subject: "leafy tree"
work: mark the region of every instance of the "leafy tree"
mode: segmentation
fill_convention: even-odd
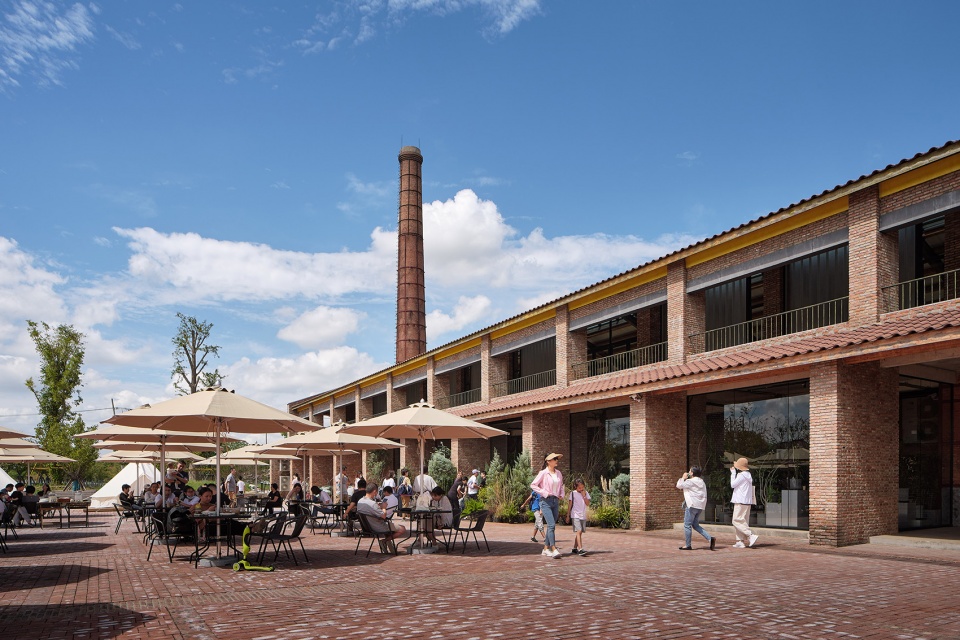
[[[35,381],[32,377],[26,380],[26,385],[36,398],[42,418],[36,429],[36,437],[39,444],[45,451],[72,458],[76,461],[53,471],[55,481],[62,481],[67,478],[81,483],[88,476],[97,458],[97,452],[90,441],[72,437],[85,431],[83,419],[74,408],[82,402],[79,391],[82,386],[82,368],[85,352],[82,334],[69,325],[62,325],[52,328],[47,324],[28,321],[29,334],[41,359],[41,372],[39,381]]]
[[[173,354],[175,362],[171,374],[174,379],[174,388],[183,395],[195,393],[199,389],[221,385],[224,377],[217,369],[206,371],[210,358],[218,355],[220,347],[208,343],[213,323],[198,320],[192,316],[186,316],[178,311],[177,316],[180,321],[177,333],[172,340],[175,347]]]

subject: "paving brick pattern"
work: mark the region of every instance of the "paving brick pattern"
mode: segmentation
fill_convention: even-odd
[[[7,638],[271,639],[322,638],[891,638],[905,639],[960,638],[960,613],[955,595],[960,589],[960,551],[861,546],[823,548],[768,536],[754,549],[737,550],[724,539],[715,551],[678,552],[681,537],[676,532],[588,531],[585,538],[592,553],[586,557],[544,558],[529,540],[530,526],[488,524],[492,550],[427,556],[353,556],[354,541],[309,534],[305,538],[311,562],[297,566],[282,557],[273,573],[234,573],[228,568],[195,569],[181,558],[169,564],[162,548],[147,562],[141,540],[126,523],[120,535],[112,535],[113,518],[93,514],[89,530],[23,530],[6,555],[0,555],[0,627]],[[568,551],[573,535],[564,526],[558,533],[560,547]]]

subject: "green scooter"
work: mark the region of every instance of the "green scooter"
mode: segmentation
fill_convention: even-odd
[[[249,523],[245,528],[242,537],[242,547],[243,557],[237,562],[233,564],[233,571],[261,571],[272,572],[275,568],[272,566],[257,566],[250,563],[247,558],[250,551],[250,546],[249,541],[252,532]]]

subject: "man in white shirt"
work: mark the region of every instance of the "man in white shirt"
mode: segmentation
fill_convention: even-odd
[[[338,491],[338,495],[337,497],[339,502],[345,502],[350,498],[349,487],[350,481],[345,471],[345,467],[340,467],[340,473],[335,478],[335,485]]]
[[[710,550],[714,550],[716,540],[700,526],[699,521],[700,516],[707,503],[707,489],[702,477],[702,469],[698,466],[692,466],[689,471],[680,478],[676,484],[677,488],[683,490],[685,505],[684,525],[685,543],[679,550],[692,550],[692,531],[695,530],[706,539],[710,546]]]
[[[370,527],[375,531],[388,534],[384,537],[385,542],[390,543],[396,538],[406,533],[406,528],[387,519],[386,510],[377,503],[376,498],[378,487],[372,483],[366,487],[366,495],[357,502],[357,512],[365,516]],[[382,547],[385,552],[388,547]]]
[[[171,508],[177,505],[177,498],[173,493],[170,485],[164,485],[162,492],[162,494],[157,495],[155,499],[155,505],[157,509],[166,509]]]
[[[417,476],[413,483],[413,492],[416,494],[421,494],[428,493],[437,486],[436,481],[427,473],[429,468],[425,465],[422,469],[422,474]]]
[[[467,499],[477,499],[479,490],[479,469],[473,469],[472,473],[467,482]]]

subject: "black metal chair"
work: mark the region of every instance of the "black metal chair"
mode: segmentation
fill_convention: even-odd
[[[477,537],[478,532],[483,537],[488,553],[490,550],[489,545],[483,530],[484,525],[489,515],[489,511],[482,510],[463,517],[452,531],[453,547],[455,547],[458,535],[462,538],[463,546],[462,553],[464,553],[469,536],[472,535],[477,546],[480,551],[480,546]]]
[[[251,540],[255,537],[260,537],[260,543],[257,554],[257,563],[261,563],[264,558],[267,544],[275,540],[278,536],[282,535],[288,514],[284,511],[272,516],[264,516],[259,519],[258,523],[263,522],[258,527],[252,527]]]
[[[295,519],[286,521],[279,534],[269,536],[268,541],[273,545],[275,552],[274,561],[276,561],[279,555],[279,551],[283,549],[288,557],[292,557],[296,566],[298,564],[292,542],[295,540],[299,542],[306,562],[309,562],[301,537],[302,532],[308,517],[307,513],[302,513]],[[291,533],[286,533],[286,528],[293,523],[293,529]]]
[[[118,516],[118,520],[115,529],[115,535],[117,535],[122,524],[126,520],[133,520],[138,533],[141,533],[139,523],[140,517],[140,513],[131,509],[125,509],[120,505],[115,503],[114,506]]]
[[[147,558],[149,562],[154,544],[164,544],[167,548],[169,561],[172,563],[177,548],[181,541],[192,540],[195,534],[195,525],[183,509],[171,509],[166,512],[158,511],[152,515],[153,524]],[[172,540],[173,544],[172,550],[170,544]]]
[[[358,553],[361,542],[364,538],[372,538],[366,556],[368,558],[373,546],[374,542],[378,542],[382,553],[390,553],[397,555],[396,544],[392,545],[392,551],[386,538],[389,532],[380,532],[375,530],[371,525],[367,515],[362,513],[357,513],[360,529],[357,533],[358,540],[355,555]]]

